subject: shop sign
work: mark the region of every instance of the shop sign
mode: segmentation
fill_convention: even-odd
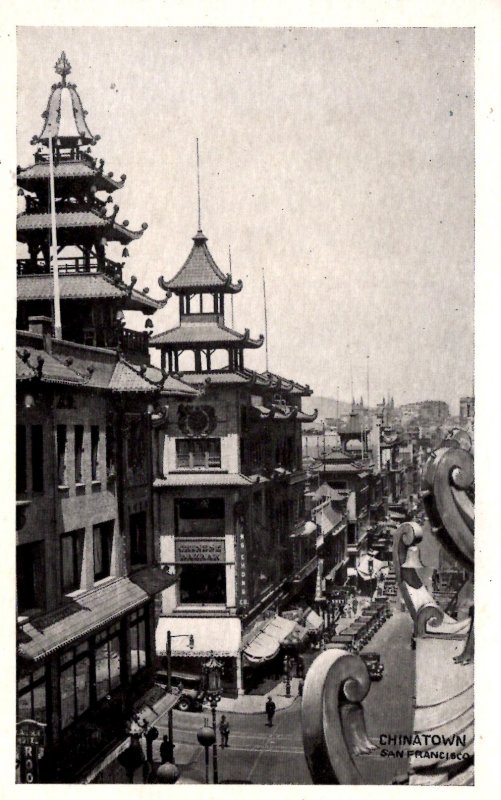
[[[38,750],[44,746],[45,734],[44,725],[33,720],[23,720],[17,724],[17,728],[16,732],[19,755],[20,777],[22,783],[38,783],[38,761],[41,754]]]
[[[191,538],[176,541],[175,545],[176,563],[225,563],[225,542],[221,539]]]

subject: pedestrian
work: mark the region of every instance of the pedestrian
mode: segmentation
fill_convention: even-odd
[[[271,696],[269,696],[266,704],[265,709],[268,721],[267,725],[272,728],[274,713],[275,715],[276,706]]]
[[[303,692],[304,682],[302,678],[301,678],[298,683],[298,696],[301,697],[303,696]]]
[[[219,728],[221,744],[220,743],[221,748],[227,747],[229,746],[228,741],[230,731],[230,727],[228,722],[226,719],[225,715],[222,715],[219,725]]]
[[[162,764],[167,763],[174,763],[174,745],[169,739],[167,735],[163,735],[163,740],[160,746],[160,758]]]

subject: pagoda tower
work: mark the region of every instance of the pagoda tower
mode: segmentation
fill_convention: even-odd
[[[179,297],[180,323],[177,327],[151,337],[149,345],[161,350],[161,367],[172,372],[201,373],[217,371],[235,372],[244,369],[244,349],[261,347],[264,341],[263,335],[253,340],[248,329],[242,334],[231,329],[224,324],[224,310],[225,296],[238,293],[243,287],[242,280],[234,284],[230,274],[224,275],[216,263],[207,246],[207,238],[200,228],[194,237],[191,252],[180,270],[168,281],[161,277],[158,282],[162,289]],[[183,369],[180,363],[180,356],[188,351],[193,354],[191,369]]]
[[[127,246],[142,236],[148,225],[144,222],[139,230],[130,230],[128,220],[118,221],[119,206],[113,203],[112,194],[124,186],[126,175],[116,181],[112,172],[104,173],[104,160],[92,157],[92,148],[101,137],[92,135],[87,124],[87,114],[74,84],[66,81],[72,67],[63,51],[54,68],[62,80],[52,85],[46,109],[42,114],[44,121],[40,135],[33,137],[31,143],[38,146],[32,166],[17,169],[18,194],[23,196],[25,207],[17,216],[17,239],[27,247],[28,257],[17,260],[18,329],[26,329],[31,316],[54,316],[54,282],[50,251],[51,241],[50,142],[53,149],[53,168],[62,338],[84,344],[105,347],[120,347],[128,356],[136,354],[147,360],[149,333],[124,329],[124,310],[142,311],[147,316],[166,304],[166,299],[158,300],[149,297],[147,288],[140,291],[134,288],[137,281],[133,275],[127,283],[123,277],[124,261],[116,262],[107,257],[108,246],[113,243],[123,245],[122,258],[128,257]],[[145,328],[152,328],[152,321],[147,319]]]

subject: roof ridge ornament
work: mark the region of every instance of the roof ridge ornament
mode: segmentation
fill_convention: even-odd
[[[55,72],[61,76],[62,80],[62,85],[66,87],[66,77],[71,71],[71,65],[66,55],[65,51],[62,52],[55,65]]]

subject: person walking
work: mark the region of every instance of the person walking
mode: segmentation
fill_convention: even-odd
[[[302,698],[303,694],[304,682],[302,678],[300,678],[298,684],[298,696]]]
[[[228,742],[230,730],[229,722],[226,719],[225,715],[222,715],[219,725],[219,728],[221,744],[220,743],[221,748],[227,747],[229,746]]]
[[[268,721],[267,725],[272,728],[274,713],[275,715],[276,706],[271,696],[269,696],[266,704],[265,709]]]

